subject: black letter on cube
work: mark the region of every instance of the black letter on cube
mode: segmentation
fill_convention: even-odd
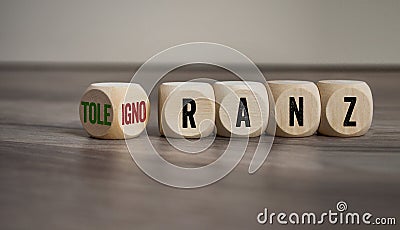
[[[246,127],[250,127],[250,121],[247,104],[247,99],[245,98],[240,98],[240,102],[239,105],[237,118],[236,127],[240,127],[241,126],[241,122],[244,121],[246,126]]]
[[[188,128],[188,117],[189,119],[191,128],[196,128],[195,120],[194,119],[194,115],[196,111],[196,104],[194,100],[189,98],[184,98],[183,101],[183,110],[182,108],[183,117],[182,115],[183,123],[182,127],[184,128]],[[188,104],[190,104],[191,109],[189,112],[188,109]]]
[[[303,126],[303,97],[299,97],[299,109],[297,106],[296,101],[294,97],[290,97],[289,104],[290,117],[289,124],[290,126],[294,126],[294,115],[296,115],[298,123],[299,126]]]
[[[343,123],[343,126],[356,126],[356,121],[350,121],[351,116],[354,110],[357,98],[355,97],[344,97],[344,102],[350,102],[350,104]]]

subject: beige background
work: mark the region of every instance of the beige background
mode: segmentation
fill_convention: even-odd
[[[80,63],[84,62],[131,63],[141,63],[156,53],[171,46],[192,41],[208,41],[226,44],[244,53],[257,63],[276,64],[382,64],[395,65],[400,63],[400,1],[348,1],[279,0],[257,1],[157,1],[118,1],[74,0],[67,1],[51,0],[1,0],[0,5],[0,62],[65,62]]]

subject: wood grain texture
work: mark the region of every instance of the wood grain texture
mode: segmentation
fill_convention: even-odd
[[[103,82],[101,83],[94,83],[90,85],[83,95],[79,104],[79,113],[82,126],[92,137],[103,139],[129,139],[140,135],[145,129],[149,115],[150,106],[148,98],[144,90],[139,84],[135,84],[116,82]],[[105,114],[109,115],[106,118]],[[106,123],[108,120],[108,126]]]
[[[253,82],[249,81],[245,82],[241,81],[220,81],[213,84],[216,101],[216,122],[217,132],[219,136],[228,137],[257,137],[264,133],[267,128],[269,117],[269,103],[268,94],[264,84],[257,82]]]
[[[377,216],[398,216],[400,197],[400,106],[398,102],[399,95],[400,72],[394,71],[389,72],[375,71],[370,72],[337,70],[316,72],[300,71],[288,71],[266,72],[267,80],[280,79],[311,80],[315,82],[322,79],[356,79],[365,81],[370,85],[374,98],[374,117],[371,129],[364,136],[352,138],[337,138],[316,135],[304,138],[277,138],[265,164],[253,176],[246,173],[252,155],[248,154],[231,174],[213,185],[198,189],[186,190],[170,188],[155,182],[140,171],[131,158],[123,141],[90,139],[81,126],[78,114],[78,104],[82,93],[90,83],[105,81],[129,81],[133,72],[125,70],[106,71],[40,70],[10,70],[4,67],[0,71],[0,217],[1,229],[200,229],[288,229],[279,225],[261,226],[256,223],[256,215],[265,207],[277,211],[310,211],[320,212],[335,208],[337,201],[345,200],[351,210],[367,210]],[[217,138],[211,150],[204,154],[189,155],[180,153],[168,144],[164,138],[159,136],[157,125],[157,113],[153,112],[148,125],[148,131],[154,144],[168,161],[184,166],[197,167],[211,162],[217,158],[226,142],[226,138]],[[208,74],[220,80],[230,80],[233,76],[217,68],[205,71],[182,68],[166,76],[165,81],[180,81],[190,74],[195,77]],[[364,229],[360,226],[313,226],[314,229]],[[255,148],[256,140],[250,139],[249,151]],[[311,229],[306,224],[298,229]],[[156,93],[150,97],[154,102],[157,97]],[[156,111],[155,102],[151,111]]]
[[[316,132],[320,123],[321,108],[320,95],[317,87],[313,82],[307,81],[279,80],[268,81],[268,86],[272,93],[274,100],[276,127],[276,136],[287,137],[304,137],[312,135]]]
[[[215,98],[213,89],[210,84],[202,82],[168,82],[160,85],[159,89],[158,106],[158,119],[160,134],[167,137],[180,138],[196,138],[207,137],[214,131],[215,115]],[[183,124],[184,119],[186,122],[186,128]],[[185,110],[187,113],[183,114]],[[189,114],[193,114],[190,117]]]
[[[371,125],[373,116],[373,97],[370,89],[366,82],[350,80],[324,80],[317,83],[321,98],[322,113],[321,114],[321,123],[318,132],[324,135],[332,136],[347,137],[360,136],[365,134],[369,129]]]

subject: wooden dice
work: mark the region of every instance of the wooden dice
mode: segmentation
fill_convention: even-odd
[[[219,136],[230,137],[255,137],[260,135],[265,132],[268,123],[269,109],[269,100],[267,91],[263,83],[255,82],[229,81],[215,82],[213,85],[216,101],[216,120],[217,132]]]
[[[348,80],[324,80],[317,83],[320,92],[321,98],[322,109],[320,126],[318,132],[323,135],[345,137],[359,136],[363,135],[367,132],[371,125],[373,113],[373,100],[370,88],[365,82]]]
[[[82,124],[85,130],[93,137],[103,139],[120,139],[136,137],[145,129],[149,117],[150,107],[148,98],[145,92],[141,86],[137,84],[125,83],[95,83],[90,85],[82,97],[79,108],[80,118]]]
[[[208,136],[214,131],[215,113],[215,98],[213,89],[211,85],[207,83],[197,82],[168,82],[160,85],[159,90],[159,104],[158,108],[159,116],[159,129],[161,134],[167,137],[182,138],[199,138]]]
[[[276,136],[289,137],[304,137],[312,135],[317,131],[322,135],[344,137],[360,136],[366,133],[371,126],[373,113],[373,100],[371,90],[365,82],[348,80],[328,80],[320,81],[316,84],[306,81],[280,80],[267,82],[266,85],[258,82],[240,81],[225,81],[217,82],[212,85],[201,82],[169,82],[161,84],[159,88],[158,113],[159,132],[166,137],[183,138],[197,138],[206,137],[216,131],[219,136],[228,137],[255,137],[264,133],[267,127],[269,119],[269,100],[274,100],[275,108]],[[81,122],[86,131],[93,137],[104,139],[120,139],[136,137],[145,129],[149,117],[150,107],[148,98],[141,85],[130,83],[93,83],[86,91],[81,100],[79,110]]]
[[[305,81],[279,80],[274,81],[268,81],[268,84],[272,93],[275,103],[276,136],[289,137],[303,137],[312,135],[317,131],[320,121],[321,108],[319,91],[317,87],[313,82]]]

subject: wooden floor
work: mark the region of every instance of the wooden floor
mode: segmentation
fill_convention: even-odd
[[[265,71],[267,79],[300,79],[316,81],[322,79],[358,79],[366,81],[371,87],[374,97],[375,108],[372,128],[365,136],[354,138],[334,138],[315,135],[307,138],[276,138],[271,152],[266,162],[256,174],[248,175],[247,170],[251,156],[247,156],[231,174],[213,185],[198,189],[184,190],[164,186],[146,176],[133,162],[124,141],[106,141],[89,138],[80,125],[78,113],[79,100],[84,90],[91,82],[110,81],[129,81],[134,70],[126,69],[94,69],[30,68],[2,67],[0,73],[0,229],[172,229],[281,229],[281,225],[263,226],[257,224],[256,215],[265,207],[273,211],[297,212],[306,211],[322,212],[335,209],[338,201],[345,200],[352,211],[369,211],[375,216],[394,216],[400,221],[400,71],[358,70],[329,70],[325,71],[283,70]],[[206,155],[186,156],[168,145],[167,141],[158,135],[156,115],[154,111],[148,129],[154,143],[163,150],[163,157],[176,164],[197,166],[210,162],[218,157],[218,148]],[[165,78],[169,80],[180,80],[194,76],[211,77],[219,79],[228,79],[233,77],[223,71],[214,69],[207,71],[183,69]],[[305,226],[300,229],[361,228],[366,226]],[[226,139],[218,138],[216,143],[224,143]],[[156,104],[154,94],[151,101]]]

